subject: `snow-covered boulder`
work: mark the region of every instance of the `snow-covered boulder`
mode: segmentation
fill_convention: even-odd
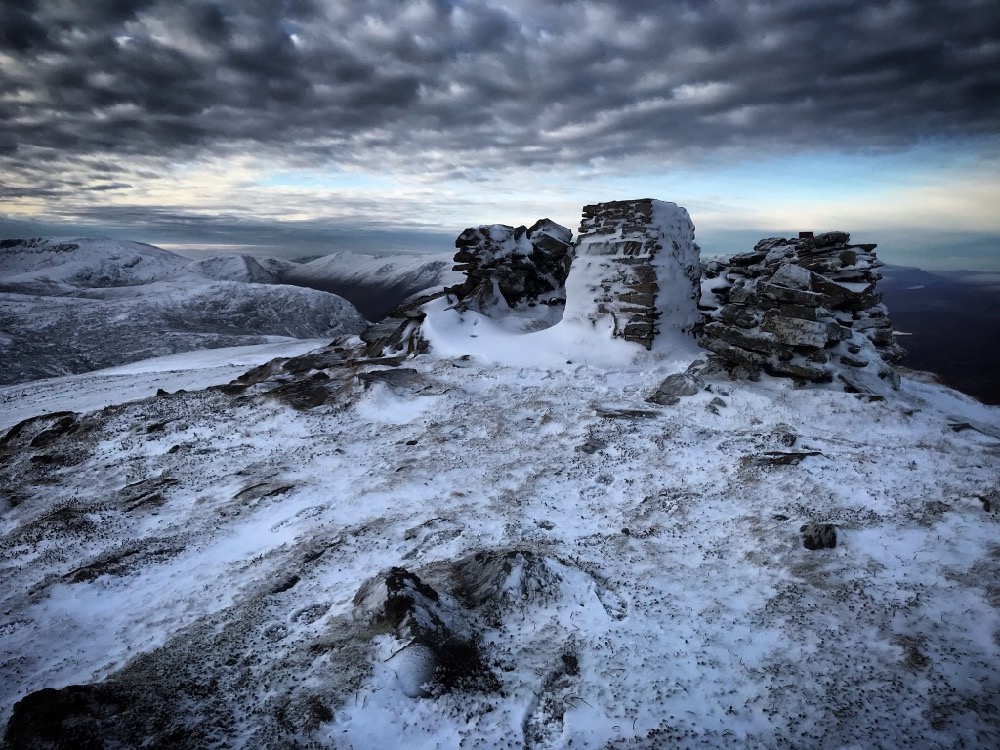
[[[550,327],[560,319],[565,297],[564,285],[572,256],[571,231],[547,219],[541,219],[531,226],[483,225],[465,229],[456,240],[453,274],[464,273],[464,282],[425,290],[402,302],[361,334],[370,356],[385,354],[411,354],[426,349],[421,329],[427,303],[447,297],[448,315],[470,313],[496,319],[499,325],[518,333]]]
[[[564,301],[564,286],[572,257],[572,231],[547,219],[541,219],[529,228],[523,226],[489,225],[467,228],[456,240],[455,271],[466,272],[466,282],[454,290],[463,309],[472,309],[487,315],[497,307],[513,308],[542,301],[561,305]]]

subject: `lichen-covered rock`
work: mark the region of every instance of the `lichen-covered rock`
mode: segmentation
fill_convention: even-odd
[[[896,343],[888,313],[876,288],[881,264],[874,255],[874,244],[850,245],[850,236],[843,232],[831,232],[803,239],[770,238],[759,241],[752,252],[732,256],[727,263],[716,262],[712,267],[714,300],[701,300],[704,314],[699,345],[712,352],[731,369],[757,366],[770,374],[814,382],[839,382],[846,390],[877,394],[899,387],[899,378],[893,366],[903,359],[905,351]]]

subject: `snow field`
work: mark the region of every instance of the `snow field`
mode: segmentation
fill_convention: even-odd
[[[955,418],[996,429],[997,410],[909,378],[894,401],[863,403],[850,395],[768,379],[756,384],[720,382],[670,408],[644,402],[667,373],[686,369],[687,360],[646,355],[599,368],[584,353],[569,365],[541,346],[488,359],[486,352],[448,352],[407,361],[418,375],[405,386],[347,380],[340,400],[303,412],[264,395],[206,392],[141,401],[109,409],[79,441],[80,463],[46,470],[43,491],[38,467],[5,465],[22,502],[4,508],[0,567],[9,619],[0,634],[3,712],[31,689],[111,678],[172,686],[183,695],[199,680],[215,680],[217,697],[197,708],[202,725],[224,726],[245,745],[295,736],[335,747],[631,747],[812,747],[983,747],[1000,738],[993,699],[1000,688],[997,519],[979,500],[997,491],[998,440],[975,430],[952,431]],[[496,596],[466,613],[501,689],[418,698],[423,660],[390,633],[364,634],[355,618],[354,595],[367,578],[392,566],[405,566],[445,595],[452,589],[455,562],[478,550],[511,551],[511,571]],[[839,545],[833,550],[804,550],[798,527],[809,520],[837,524]],[[817,451],[797,465],[768,465],[767,451]],[[157,483],[160,501],[139,505],[130,484]],[[136,553],[89,573],[66,576],[124,548]],[[631,419],[600,417],[607,408],[644,409],[655,415]],[[85,391],[87,380],[66,379],[66,391]],[[705,408],[717,396],[727,404],[716,415]],[[37,397],[54,404],[51,381]]]

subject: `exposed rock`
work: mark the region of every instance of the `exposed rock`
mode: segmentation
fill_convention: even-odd
[[[503,225],[487,225],[465,229],[456,240],[455,270],[466,272],[466,282],[449,290],[459,298],[459,307],[489,315],[491,310],[502,302],[506,307],[514,308],[553,293],[559,305],[565,298],[563,289],[572,258],[572,231],[547,219],[541,219],[529,228]]]
[[[422,581],[417,575],[400,567],[393,567],[386,573],[379,574],[364,584],[356,595],[354,616],[374,633],[390,631],[407,644],[392,657],[400,659],[403,673],[400,677],[404,690],[413,697],[426,697],[438,691],[459,687],[471,688],[492,686],[492,676],[482,660],[476,640],[459,604]]]
[[[700,391],[700,384],[693,375],[684,373],[675,373],[664,379],[656,391],[647,400],[653,403],[664,405],[672,405],[678,403],[680,397],[695,395]]]
[[[360,337],[365,345],[365,354],[369,357],[379,357],[397,354],[407,356],[424,351],[425,345],[420,335],[420,325],[426,315],[420,308],[425,304],[448,293],[447,289],[434,292],[408,300],[388,313],[383,319],[369,326],[361,332]]]
[[[594,412],[600,417],[610,419],[624,419],[631,420],[655,418],[659,416],[659,412],[651,410],[640,409],[605,407],[597,407]]]
[[[906,352],[896,343],[888,313],[876,288],[880,263],[873,252],[875,245],[849,245],[849,234],[832,232],[801,239],[770,238],[759,241],[752,252],[737,255],[712,267],[716,278],[726,281],[711,286],[715,301],[703,300],[700,308],[705,314],[699,344],[728,364],[730,370],[758,367],[772,375],[790,377],[801,381],[842,383],[847,390],[874,395],[899,387],[899,377],[892,365],[901,361]]]
[[[427,382],[419,372],[412,368],[395,368],[393,369],[362,371],[357,374],[358,380],[367,388],[376,383],[383,383],[393,388],[413,391],[428,386]]]
[[[129,701],[111,682],[101,685],[73,685],[59,689],[42,689],[30,694],[15,704],[3,738],[3,747],[9,750],[63,750],[105,750],[105,723],[114,723],[114,718]]]
[[[728,407],[726,401],[716,395],[706,406],[706,410],[714,414],[719,415],[720,413],[719,409]]]
[[[803,540],[803,544],[806,549],[813,550],[835,548],[837,544],[837,540],[836,527],[832,524],[807,523],[800,528]]]
[[[650,347],[655,336],[662,331],[691,332],[698,320],[697,304],[700,292],[700,266],[693,225],[686,210],[672,203],[648,199],[609,202],[585,206],[574,261],[567,283],[567,304],[565,317],[595,324],[608,318],[614,336]]]
[[[823,455],[819,452],[815,451],[769,451],[754,459],[755,463],[763,465],[798,465],[805,458],[814,456]]]

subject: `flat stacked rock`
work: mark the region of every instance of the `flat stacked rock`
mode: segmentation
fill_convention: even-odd
[[[562,305],[565,301],[563,289],[571,263],[573,251],[571,230],[546,219],[541,219],[529,228],[503,225],[486,225],[465,229],[456,240],[455,271],[466,272],[466,282],[448,290],[459,298],[459,307],[487,314],[502,303],[511,309],[534,302]]]
[[[567,307],[564,319],[586,320],[596,325],[602,319],[610,319],[613,335],[649,348],[658,332],[669,329],[689,333],[698,321],[697,302],[699,294],[700,271],[698,248],[694,241],[694,228],[686,210],[672,203],[649,199],[608,202],[585,206],[571,274],[567,282]]]
[[[832,232],[799,239],[771,238],[759,241],[752,252],[737,255],[724,262],[708,263],[705,273],[717,303],[703,299],[701,309],[707,315],[699,345],[712,352],[733,370],[742,369],[751,375],[761,369],[770,374],[814,382],[840,381],[851,391],[877,394],[885,390],[886,384],[898,389],[899,378],[893,366],[902,360],[906,352],[896,343],[888,313],[876,289],[881,263],[875,256],[873,244],[851,245],[848,233]]]

